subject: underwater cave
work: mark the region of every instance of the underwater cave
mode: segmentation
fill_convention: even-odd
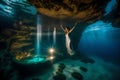
[[[120,49],[120,9],[119,11],[120,5],[120,0],[0,0],[0,80],[120,80]]]

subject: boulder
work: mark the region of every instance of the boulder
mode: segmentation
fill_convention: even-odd
[[[60,74],[53,76],[53,80],[66,80],[66,76],[63,74]]]
[[[58,68],[56,72],[56,74],[62,74],[63,72],[64,71],[60,68]]]
[[[83,76],[78,72],[73,72],[72,71],[71,76],[77,80],[83,80]]]
[[[58,69],[59,68],[63,70],[65,67],[66,66],[62,63],[61,63],[58,65]]]
[[[82,71],[87,72],[88,70],[88,69],[82,66],[80,68]]]

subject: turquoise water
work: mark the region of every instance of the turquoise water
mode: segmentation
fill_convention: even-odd
[[[33,58],[29,58],[21,61],[23,63],[28,64],[32,64],[44,62],[46,59],[41,57],[31,57]]]

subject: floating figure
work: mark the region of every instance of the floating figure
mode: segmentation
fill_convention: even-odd
[[[70,33],[71,33],[75,27],[77,23],[75,23],[75,24],[71,29],[68,27],[63,28],[62,24],[61,26],[60,26],[65,33],[66,41],[66,45],[67,51],[70,55],[74,55],[74,53],[71,48],[70,45],[71,40],[70,42],[69,32]]]

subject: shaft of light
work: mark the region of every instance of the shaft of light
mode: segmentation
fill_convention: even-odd
[[[38,56],[40,53],[40,49],[41,45],[40,47],[41,40],[41,36],[42,34],[41,29],[42,31],[40,20],[40,16],[38,14],[37,19],[37,52]]]
[[[49,43],[50,43],[50,28],[48,28],[48,32],[47,35]]]
[[[56,47],[56,27],[54,27],[53,36],[53,46]]]

